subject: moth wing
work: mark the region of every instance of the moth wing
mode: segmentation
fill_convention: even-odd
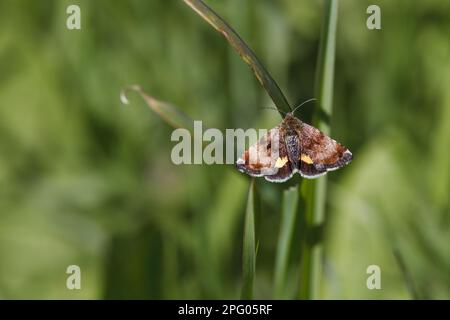
[[[256,177],[264,176],[267,181],[274,182],[282,182],[287,180],[292,177],[293,173],[287,154],[286,148],[284,144],[284,131],[279,125],[269,131],[256,143],[249,147],[237,161],[236,164],[238,170],[251,176]]]
[[[287,149],[283,139],[279,140],[278,153],[274,166],[277,170],[275,174],[265,176],[265,179],[270,182],[275,182],[279,183],[284,182],[290,179],[297,170],[293,168],[292,164],[289,160]]]
[[[315,178],[325,174],[326,172],[338,169],[346,165],[352,161],[352,153],[345,147],[316,128],[303,122],[300,128],[297,132],[299,136],[301,145],[301,150],[299,170],[301,175],[306,178]]]

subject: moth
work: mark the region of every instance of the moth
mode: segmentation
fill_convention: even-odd
[[[287,113],[281,124],[270,130],[256,143],[248,148],[237,161],[236,165],[239,171],[254,177],[262,177],[271,182],[285,182],[298,172],[302,177],[311,179],[325,175],[328,171],[332,171],[340,168],[346,165],[352,161],[352,154],[348,149],[325,134],[318,129],[301,121],[292,113],[294,112]]]

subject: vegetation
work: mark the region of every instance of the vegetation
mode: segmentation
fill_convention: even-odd
[[[281,121],[277,112],[261,109],[274,104],[231,46],[182,1],[80,1],[82,12],[82,30],[69,32],[65,27],[67,0],[0,2],[0,298],[260,298],[450,298],[450,209],[449,204],[450,158],[450,41],[450,6],[446,1],[409,2],[378,1],[382,11],[382,30],[366,29],[366,9],[372,1],[340,1],[338,9],[333,97],[327,100],[334,107],[329,119],[331,135],[351,149],[356,159],[346,168],[328,175],[323,213],[326,223],[315,229],[324,243],[318,268],[321,280],[312,294],[301,294],[306,215],[304,195],[305,182],[299,177],[279,186],[256,178],[249,194],[250,179],[227,165],[173,165],[170,159],[172,128],[130,93],[131,106],[122,106],[118,93],[127,85],[137,83],[151,96],[169,102],[184,112],[176,118],[178,125],[186,115],[217,128],[271,128]],[[313,97],[321,99],[318,80],[319,51],[327,1],[289,0],[279,1],[205,1],[235,29],[266,67],[292,106]],[[78,264],[82,271],[82,291],[65,289],[67,265]],[[375,264],[382,270],[382,290],[367,290],[367,266]],[[318,122],[313,103],[300,108],[297,116],[309,123]],[[259,196],[259,209],[252,208],[246,199]],[[254,243],[243,240],[244,229]]]

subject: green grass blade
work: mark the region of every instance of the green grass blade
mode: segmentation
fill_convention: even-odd
[[[393,254],[403,276],[406,287],[411,296],[411,298],[415,300],[419,300],[421,298],[420,297],[416,289],[412,275],[399,249],[395,248],[393,250]]]
[[[284,191],[282,201],[281,224],[278,241],[275,265],[274,290],[274,299],[285,299],[285,285],[288,262],[294,231],[298,201],[299,196],[296,188],[291,188]]]
[[[138,85],[131,85],[122,90],[120,97],[123,104],[129,104],[128,94],[130,90],[131,91],[137,92],[144,100],[147,105],[151,109],[170,125],[176,128],[184,128],[192,131],[194,121],[177,107],[171,104],[166,102],[160,101],[149,95]]]
[[[303,247],[301,260],[300,283],[299,297],[302,299],[314,299],[318,297],[320,286],[320,281],[322,261],[322,246],[320,240],[320,235],[315,234],[324,223],[324,216],[326,197],[326,177],[322,177],[317,180],[303,181],[300,192],[305,204],[306,240]],[[332,112],[333,89],[336,35],[338,8],[338,0],[326,0],[324,8],[324,16],[319,53],[318,65],[316,70],[315,93],[318,101],[313,123],[317,127],[327,135],[330,131],[330,126],[329,122]],[[311,240],[319,238],[319,242]]]
[[[258,206],[254,179],[252,179],[250,185],[248,196],[245,219],[243,245],[243,266],[243,282],[241,296],[242,299],[252,299],[253,297],[255,270],[256,251],[255,236],[255,215],[257,215]]]
[[[221,33],[241,57],[243,61],[249,65],[258,80],[262,85],[273,101],[279,110],[286,112],[291,111],[291,108],[286,98],[277,84],[250,48],[241,38],[224,20],[201,0],[183,0],[188,5],[217,31]],[[280,114],[284,117],[281,111]]]

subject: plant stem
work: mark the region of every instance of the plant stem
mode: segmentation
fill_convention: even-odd
[[[326,197],[326,191],[327,181],[325,176],[317,180],[304,180],[300,188],[300,194],[305,203],[304,230],[305,234],[303,244],[302,256],[300,264],[300,286],[299,295],[300,299],[315,299],[319,297],[320,283],[320,279],[322,272],[322,247],[320,230],[324,223],[324,217]],[[318,100],[317,107],[314,115],[313,124],[323,132],[328,135],[330,131],[329,119],[332,113],[333,85],[334,77],[335,48],[338,5],[338,0],[325,0],[324,15],[317,67],[316,71],[315,94]]]
[[[230,26],[217,14],[201,0],[183,0],[189,6],[215,29],[224,36],[241,57],[245,63],[247,63],[254,73],[257,78],[271,98],[283,117],[283,112],[290,112],[291,108],[287,100],[277,84],[250,48]]]
[[[282,299],[286,298],[286,283],[289,255],[292,245],[298,202],[298,193],[296,188],[289,188],[283,192],[282,204],[281,221],[277,248],[276,253],[276,258],[274,276],[274,299]]]
[[[412,299],[416,300],[420,299],[420,297],[416,289],[411,273],[406,264],[400,251],[396,248],[395,247],[392,251],[396,261],[399,266],[401,272],[403,276],[405,281],[406,287],[412,298]]]
[[[254,284],[256,252],[255,221],[255,212],[258,208],[257,201],[254,178],[252,179],[250,185],[247,203],[244,228],[243,249],[243,258],[242,262],[243,272],[243,283],[241,295],[241,299],[253,299],[253,294]]]

